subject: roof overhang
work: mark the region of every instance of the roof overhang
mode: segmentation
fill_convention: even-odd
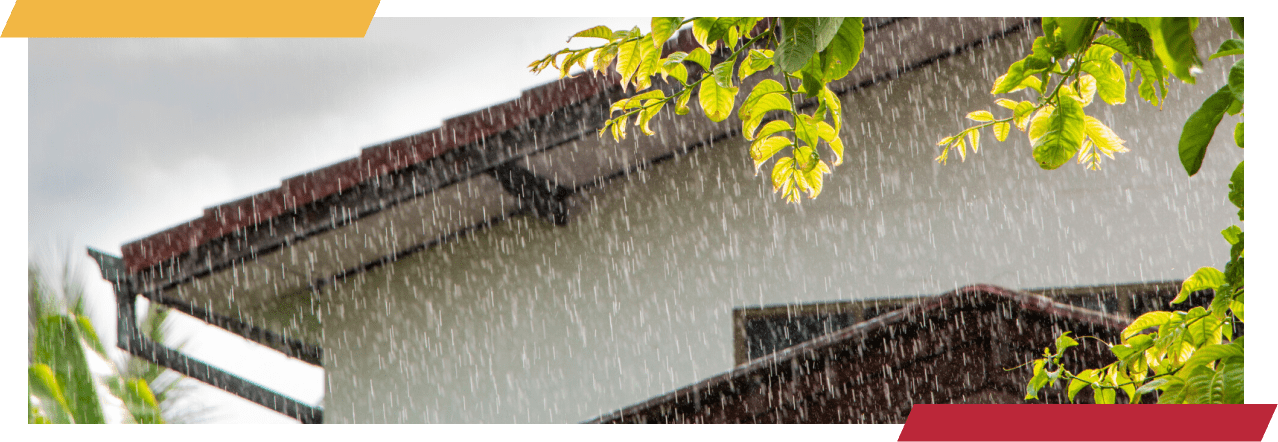
[[[616,78],[581,75],[525,91],[518,99],[446,121],[440,128],[364,149],[358,157],[285,180],[279,188],[207,209],[202,217],[123,246],[125,269],[138,291],[154,301],[197,308],[314,341],[317,325],[298,325],[299,305],[317,288],[525,212],[562,226],[571,221],[575,194],[650,165],[739,134],[735,116],[719,123],[664,114],[651,123],[658,136],[633,135],[619,143],[597,135],[611,102],[627,95],[616,86]],[[866,19],[866,46],[860,63],[848,77],[830,86],[840,96],[1028,28],[1029,20],[998,18],[927,19]],[[689,50],[697,45],[689,32],[682,32],[666,50]],[[742,86],[749,87],[768,77],[757,73]],[[270,319],[287,311],[288,320]]]

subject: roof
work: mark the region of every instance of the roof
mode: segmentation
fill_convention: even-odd
[[[593,419],[588,423],[902,423],[914,403],[1022,403],[1029,367],[1009,370],[1033,359],[1063,331],[1113,340],[1126,325],[1126,318],[1055,302],[1046,297],[989,285],[973,285],[921,301],[832,333],[754,360],[722,374]],[[1114,357],[1095,340],[1085,340],[1066,356],[1064,364],[1073,369],[1106,364]],[[1044,402],[1059,403],[1067,401],[1058,388],[1039,393]]]
[[[519,213],[531,213],[559,225],[569,222],[574,193],[737,134],[740,126],[735,116],[717,124],[698,117],[659,116],[651,123],[658,136],[634,136],[620,143],[594,136],[608,116],[608,105],[626,95],[612,77],[579,75],[527,90],[517,99],[445,121],[439,128],[363,149],[357,157],[283,180],[280,187],[206,209],[201,217],[123,245],[126,273],[149,298],[170,305],[184,303],[252,319],[254,310],[292,294],[303,293],[463,235]],[[866,48],[858,68],[830,88],[843,95],[1028,28],[1026,19],[1012,18],[910,19],[866,18]],[[666,51],[689,50],[697,45],[687,29],[666,45]],[[752,75],[741,87],[750,87],[768,76]]]

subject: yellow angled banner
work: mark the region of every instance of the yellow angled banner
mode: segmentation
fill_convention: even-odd
[[[17,0],[1,36],[25,38],[72,37],[363,37],[380,2],[376,0],[139,0]]]

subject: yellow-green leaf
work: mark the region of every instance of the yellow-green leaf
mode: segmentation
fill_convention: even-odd
[[[1011,127],[1010,123],[1003,122],[1001,123],[997,123],[993,126],[993,130],[995,134],[997,140],[1001,142],[1006,140],[1007,137],[1010,132]]]
[[[984,110],[979,110],[967,114],[966,118],[970,119],[974,121],[983,122],[992,121],[995,119],[992,114],[988,111]]]
[[[649,99],[644,104],[645,108],[640,113],[638,121],[642,132],[650,136],[656,133],[649,128],[649,123],[652,118],[657,115],[665,103],[660,99]]]
[[[1091,75],[1081,75],[1077,82],[1078,93],[1084,106],[1090,105],[1094,99],[1097,91],[1097,80]]]
[[[1028,101],[1022,101],[1015,106],[1014,113],[1014,122],[1019,130],[1025,131],[1031,115],[1036,106],[1032,103]]]
[[[643,53],[636,41],[632,41],[620,45],[618,48],[617,65],[617,72],[622,77],[620,83],[624,91],[628,87],[640,66],[643,62]]]
[[[1164,311],[1156,311],[1143,314],[1135,320],[1121,332],[1121,339],[1126,342],[1130,337],[1135,335],[1148,328],[1160,326],[1168,322],[1173,317],[1172,313]]]
[[[1128,149],[1123,145],[1124,141],[1120,138],[1109,128],[1097,119],[1090,116],[1084,116],[1085,125],[1084,129],[1087,136],[1100,150],[1104,154],[1112,159],[1114,152],[1128,152]]]
[[[791,102],[782,94],[767,94],[760,97],[751,104],[749,113],[747,114],[749,119],[743,121],[743,133],[751,140],[751,135],[758,126],[769,111],[782,110],[791,110]]]
[[[716,17],[700,17],[693,20],[693,33],[694,37],[700,46],[709,52],[713,52],[717,49],[717,44],[714,40],[710,40],[710,34],[718,20]]]
[[[820,97],[821,101],[829,110],[832,116],[834,123],[834,127],[835,132],[841,130],[841,123],[842,117],[841,102],[837,95],[830,90],[827,85],[822,89]],[[837,161],[835,165],[839,164]]]
[[[832,166],[837,166],[842,163],[843,149],[843,145],[835,128],[824,122],[818,122],[818,136],[827,142],[835,156],[835,160]]]
[[[769,50],[752,49],[745,60],[741,64],[739,68],[739,78],[743,80],[753,74],[772,66],[772,58],[773,51]]]
[[[675,111],[677,115],[687,115],[690,111],[687,104],[692,94],[691,88],[686,88],[681,92],[680,92],[676,101],[676,109]]]
[[[1003,98],[999,98],[994,102],[998,105],[1005,108],[1010,110],[1014,110],[1017,106],[1017,102],[1009,99]]]
[[[823,188],[823,181],[824,175],[830,173],[829,167],[824,161],[816,160],[815,167],[808,171],[804,172],[799,172],[807,186],[806,190],[810,199],[815,199],[821,192]]]
[[[661,49],[666,41],[678,30],[682,21],[682,17],[653,17],[651,21],[651,30],[650,34],[654,48]]]
[[[734,101],[738,88],[727,88],[721,87],[712,79],[709,81],[702,81],[699,91],[699,101],[702,108],[708,118],[716,123],[724,120],[729,116],[734,104]]]
[[[606,40],[610,40],[613,36],[613,32],[610,28],[601,25],[581,31],[575,34],[568,39],[569,43],[574,38],[582,37],[583,38],[598,38]]]
[[[761,165],[781,150],[792,145],[792,141],[784,137],[770,137],[768,138],[760,138],[760,140],[752,144],[750,148],[750,155],[753,160],[757,174]]]
[[[665,97],[664,92],[660,90],[654,90],[616,101],[610,108],[610,114],[617,111],[623,110],[627,110],[639,107],[643,104],[643,100]]]
[[[781,190],[785,183],[789,181],[795,171],[793,167],[794,161],[793,157],[784,157],[779,159],[778,159],[771,174],[771,178],[774,188],[774,192]]]
[[[659,68],[660,50],[651,45],[645,44],[639,44],[640,62],[635,73],[636,90],[642,90],[648,88],[651,84],[651,77],[656,74]]]
[[[704,70],[709,71],[711,63],[711,56],[707,51],[701,48],[695,48],[689,52],[683,60],[695,62],[701,66]]]
[[[1216,289],[1226,284],[1225,275],[1218,269],[1211,267],[1202,267],[1195,272],[1192,276],[1183,282],[1181,290],[1171,304],[1177,304],[1186,300],[1191,293],[1201,290],[1210,289]]]

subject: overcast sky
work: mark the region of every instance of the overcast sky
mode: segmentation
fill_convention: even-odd
[[[555,73],[531,74],[526,64],[564,46],[567,35],[598,24],[629,28],[648,19],[511,19],[375,18],[364,39],[30,39],[28,47],[28,250],[39,259],[72,252],[99,310],[96,316],[109,325],[114,314],[109,286],[96,275],[96,267],[83,255],[86,245],[119,255],[120,245],[200,216],[204,208],[279,186],[282,179],[357,156],[361,148],[439,126],[444,119],[518,97],[520,91],[556,79]],[[239,337],[220,338],[216,329],[187,326],[190,335],[187,353],[309,403],[322,396],[323,371],[265,350],[256,351]],[[211,388],[200,388],[200,396],[220,408],[216,422],[291,422],[285,417]],[[114,327],[104,327],[105,338],[114,343]]]

